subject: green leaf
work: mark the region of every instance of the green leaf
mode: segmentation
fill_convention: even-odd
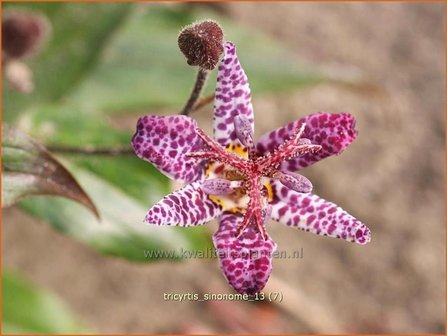
[[[67,169],[48,152],[45,148],[23,133],[4,124],[2,127],[2,206],[10,206],[22,198],[33,195],[54,195],[66,197],[80,203],[97,215],[97,211],[94,205],[88,196]]]
[[[50,334],[70,334],[87,333],[87,331],[72,314],[64,303],[59,298],[48,292],[35,286],[17,275],[7,270],[3,270],[2,279],[2,334],[33,334],[37,333]]]
[[[166,177],[159,172],[155,167],[135,156],[123,157],[87,157],[80,156],[71,158],[73,162],[89,171],[93,172],[110,183],[118,187],[128,195],[142,203],[148,210],[151,205],[157,202],[164,196],[170,192],[170,184]]]
[[[131,134],[113,129],[103,118],[93,115],[59,104],[47,104],[31,109],[20,118],[22,127],[27,128],[27,132],[35,135],[49,146],[53,145],[63,147],[71,146],[82,147],[95,146],[112,148],[116,146],[130,146]],[[70,156],[71,161],[88,170],[97,174],[144,204],[149,206],[159,200],[154,197],[163,197],[170,191],[168,179],[150,164],[139,159],[136,155],[115,157],[99,156]],[[148,192],[148,190],[156,190],[157,192]]]
[[[181,249],[202,249],[210,246],[209,240],[204,239],[201,227],[187,229],[176,227],[147,225],[142,222],[147,209],[138,202],[104,180],[78,167],[70,166],[71,170],[82,184],[86,186],[87,191],[97,206],[101,219],[99,223],[92,214],[73,203],[68,202],[63,199],[36,198],[31,201],[25,201],[20,204],[27,211],[49,222],[54,228],[91,246],[103,253],[124,258],[135,261],[152,261],[160,259],[173,259],[170,254]],[[145,191],[155,199],[159,199],[163,196],[152,188]],[[166,254],[151,258],[145,257],[145,251],[155,251]]]
[[[61,103],[49,103],[45,104],[40,104],[30,108],[22,114],[18,122],[19,127],[48,145],[73,146],[84,146],[88,145],[109,147],[119,145],[126,145],[130,146],[131,135],[127,132],[119,131],[111,127],[105,118],[99,115],[92,115],[88,111],[69,105]]]

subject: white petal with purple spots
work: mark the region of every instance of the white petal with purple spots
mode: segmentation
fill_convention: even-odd
[[[287,171],[297,171],[323,159],[332,155],[337,155],[344,151],[348,145],[356,139],[358,133],[355,129],[355,120],[353,116],[347,113],[332,114],[320,112],[315,114],[309,115],[270,132],[261,137],[256,146],[257,151],[263,155],[269,152],[273,152],[275,149],[292,135],[294,130],[298,129],[303,123],[307,123],[305,129],[302,135],[302,141],[306,143],[309,139],[313,145],[321,145],[322,149],[315,153],[310,153],[303,155],[291,160],[286,161],[281,164],[281,169]]]
[[[234,127],[234,117],[238,115],[244,116],[251,124],[252,130],[254,130],[254,121],[250,90],[247,77],[238,60],[234,43],[228,42],[224,45],[225,53],[223,58],[218,66],[217,83],[215,95],[214,110],[214,138],[223,146],[227,146],[236,140],[239,143]]]
[[[275,242],[268,236],[265,241],[261,236],[257,228],[252,225],[248,227],[242,233],[239,237],[234,236],[238,227],[241,223],[243,219],[242,215],[225,212],[219,217],[219,228],[213,237],[213,242],[218,254],[220,266],[229,284],[239,293],[255,294],[261,291],[264,287],[270,275],[272,268],[272,258],[277,246]]]
[[[132,145],[137,155],[142,159],[150,162],[156,166],[160,171],[172,179],[190,182],[198,180],[203,177],[203,166],[193,159],[186,157],[185,154],[202,148],[203,142],[196,133],[196,129],[197,125],[196,121],[186,116],[175,115],[166,117],[156,116],[146,116],[142,117],[138,120],[136,132],[132,139]]]
[[[325,200],[313,194],[304,194],[298,193],[287,188],[278,181],[272,181],[272,188],[274,197],[272,203],[272,218],[286,225],[317,234],[342,239],[363,245],[369,242],[371,234],[369,229],[365,225],[335,204]]]
[[[145,222],[149,224],[181,226],[193,226],[203,224],[217,217],[222,211],[220,207],[210,200],[208,196],[201,188],[201,182],[194,182],[187,185],[183,188],[172,193],[166,196],[149,210],[145,218]]]

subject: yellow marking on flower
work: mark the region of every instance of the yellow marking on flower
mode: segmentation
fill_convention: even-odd
[[[227,151],[228,151],[237,155],[242,158],[248,159],[248,152],[247,148],[237,143],[233,142],[233,143],[227,146]]]
[[[223,196],[209,195],[208,194],[209,199],[219,206],[221,206],[224,211],[228,211],[234,213],[244,213],[249,201],[249,199],[247,195],[243,195],[242,197],[234,197],[233,193],[231,194]]]
[[[273,199],[273,188],[271,183],[269,182],[265,182],[264,185],[265,186],[267,190],[267,194],[268,200],[270,203]]]
[[[210,162],[205,169],[205,173],[206,177],[209,177],[210,175],[214,170],[214,164],[215,166],[214,162]]]
[[[212,195],[210,195],[208,196],[210,200],[214,202],[215,204],[220,205],[223,209],[223,202],[218,196]]]
[[[209,195],[208,196],[210,200],[221,207],[224,211],[228,211],[234,213],[244,213],[249,201],[249,197],[245,193],[245,191],[238,189],[228,195],[223,196]],[[239,174],[235,174],[235,171],[231,167],[227,165],[223,168],[221,163],[215,162],[210,162],[205,169],[205,172],[207,179],[218,178],[224,178],[230,180],[238,180],[242,178]],[[227,151],[235,154],[243,158],[248,158],[248,150],[243,146],[235,142],[234,142],[226,147]]]

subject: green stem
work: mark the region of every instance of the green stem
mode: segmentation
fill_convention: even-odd
[[[85,147],[58,146],[48,146],[47,148],[50,152],[55,153],[62,154],[85,155],[95,155],[114,156],[133,155],[135,154],[132,148],[128,147],[114,148],[97,148],[89,146]]]
[[[198,75],[197,73],[196,81],[190,96],[187,102],[180,113],[182,115],[189,115],[191,111],[192,111],[202,92],[204,87],[204,85],[209,74],[209,71],[205,69],[199,68]]]

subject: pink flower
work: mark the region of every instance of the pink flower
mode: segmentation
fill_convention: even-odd
[[[277,247],[264,228],[270,218],[289,226],[317,234],[343,239],[363,245],[370,241],[370,229],[336,205],[310,193],[312,185],[308,179],[296,172],[328,156],[340,154],[357,136],[354,117],[346,113],[337,114],[321,113],[310,115],[264,135],[256,144],[253,139],[254,118],[247,78],[237,58],[235,47],[231,42],[226,42],[224,56],[219,65],[214,110],[214,139],[207,136],[190,117],[177,115],[166,117],[146,116],[139,119],[136,133],[132,140],[133,148],[139,157],[150,162],[170,178],[187,182],[185,187],[168,195],[149,210],[144,221],[152,225],[194,226],[203,224],[215,218],[219,220],[219,228],[212,238],[218,254],[221,268],[230,285],[238,292],[252,294],[259,292],[264,288],[272,269],[272,255]]]

